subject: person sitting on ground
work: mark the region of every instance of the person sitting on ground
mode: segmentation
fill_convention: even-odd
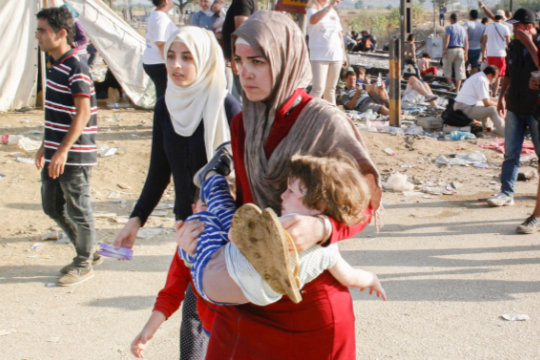
[[[356,84],[357,86],[362,84],[366,84],[367,85],[371,83],[370,77],[366,75],[366,68],[360,66],[355,67],[352,68],[356,70],[355,71],[357,77]]]
[[[349,33],[344,33],[343,38],[344,36],[344,42],[345,46],[348,51],[353,51],[354,49],[357,45],[357,43],[355,39],[353,39],[352,35],[347,34]]]
[[[419,69],[422,76],[425,76],[431,74],[435,76],[437,75],[437,70],[436,66],[431,66],[431,58],[428,52],[423,52],[421,58],[417,60],[417,64]]]
[[[410,76],[408,80],[406,88],[403,92],[401,98],[402,109],[413,108],[417,106],[421,103],[424,102],[430,103],[429,104],[434,107],[438,107],[435,101],[438,97],[434,95],[430,87],[427,83],[423,82],[418,78],[414,76]]]
[[[462,89],[459,91],[455,100],[454,109],[463,111],[468,116],[473,119],[481,121],[484,129],[490,129],[486,121],[490,118],[495,127],[495,134],[504,138],[504,121],[497,111],[497,99],[490,96],[489,88],[491,84],[495,82],[499,75],[499,70],[496,66],[488,65],[484,70],[477,73],[468,78],[463,84]],[[476,105],[481,102],[483,105]]]
[[[361,41],[359,50],[361,51],[368,52],[374,52],[376,48],[377,41],[375,37],[366,30],[361,31]]]
[[[420,71],[417,65],[416,51],[415,38],[414,34],[409,34],[406,41],[403,46],[403,58],[402,75],[404,74],[406,69],[409,64],[414,68],[415,73],[418,78],[422,78],[421,77]]]
[[[378,88],[373,84],[357,84],[357,77],[355,71],[349,71],[346,75],[345,83],[346,85],[340,97],[340,103],[343,104],[346,109],[351,110],[355,110],[363,113],[370,109],[374,112],[384,115],[389,115],[389,108],[382,104],[376,102],[370,95],[368,89],[372,92],[381,93],[378,98],[385,98],[384,91],[384,84]]]
[[[250,302],[262,306],[277,302],[283,295],[273,289],[257,271],[250,262],[272,261],[276,264],[290,262],[289,256],[284,248],[284,259],[260,258],[247,259],[235,244],[239,239],[234,237],[234,231],[230,231],[233,215],[237,210],[225,176],[229,174],[232,161],[230,146],[227,142],[217,150],[215,156],[195,175],[194,184],[201,185],[201,201],[207,205],[207,211],[190,216],[204,223],[204,231],[199,227],[189,227],[189,219],[177,234],[180,255],[191,270],[192,279],[196,289],[205,300],[220,304],[238,304]],[[363,220],[369,201],[368,186],[351,156],[340,150],[322,156],[293,155],[288,167],[287,183],[281,197],[281,218],[300,214],[315,216],[323,213],[350,224]],[[359,269],[352,268],[339,254],[337,243],[326,247],[317,246],[301,253],[298,262],[298,282],[291,286],[299,288],[314,279],[327,269],[345,287],[370,288],[370,295],[374,290],[379,298],[386,299],[385,292],[375,274]],[[275,273],[288,272],[283,268],[276,268]],[[257,244],[253,242],[251,248],[258,248]],[[228,239],[229,231],[231,235],[232,244]],[[200,233],[193,236],[193,230]]]

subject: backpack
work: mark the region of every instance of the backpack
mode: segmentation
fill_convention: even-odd
[[[443,123],[451,126],[460,127],[469,126],[474,121],[466,115],[462,110],[454,110],[454,106],[455,100],[451,98],[448,98],[448,104],[446,108],[441,115],[442,119],[443,119]]]

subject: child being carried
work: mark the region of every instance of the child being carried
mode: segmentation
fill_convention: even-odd
[[[227,240],[234,214],[235,220],[245,226],[244,215],[250,216],[260,211],[242,207],[237,211],[225,177],[230,171],[230,147],[222,145],[208,164],[195,175],[195,184],[202,182],[201,197],[198,201],[206,204],[207,210],[190,216],[176,234],[180,256],[191,270],[192,279],[198,293],[206,300],[220,304],[237,304],[249,302],[262,306],[277,302],[285,293],[295,302],[302,300],[298,290],[327,270],[345,287],[367,288],[386,301],[386,296],[377,276],[371,272],[353,268],[341,256],[336,244],[325,247],[317,246],[299,254],[297,284],[291,272],[294,262],[288,254],[287,235],[279,224],[270,230],[270,239],[267,230],[262,230],[261,241],[254,241],[257,231],[248,231],[247,227],[230,231],[232,243]],[[359,224],[364,218],[369,199],[368,187],[354,160],[342,151],[322,156],[294,155],[290,162],[286,188],[282,195],[282,217],[293,215],[321,216],[322,221],[330,222],[320,215],[330,216],[340,222],[350,225]],[[250,219],[253,228],[272,228],[273,216],[266,214],[266,219],[259,222]],[[204,222],[204,232],[199,223],[190,221],[194,219]],[[287,283],[280,288],[280,278]]]

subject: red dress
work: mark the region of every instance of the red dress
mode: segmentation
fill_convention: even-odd
[[[285,296],[279,302],[263,307],[251,304],[236,306],[219,306],[216,312],[207,353],[206,360],[227,359],[241,360],[248,359],[288,360],[296,359],[307,360],[331,359],[348,360],[356,359],[354,317],[351,297],[348,289],[337,282],[329,272],[325,271],[301,290],[303,301],[296,305]],[[312,98],[303,90],[297,90],[276,115],[273,127],[265,147],[266,155],[270,156],[278,144],[286,135],[302,110]],[[243,126],[242,114],[238,114],[231,123],[231,140],[237,185],[237,199],[240,204],[252,202],[252,196],[248,181],[244,160],[244,144],[245,134]],[[332,242],[351,236],[361,230],[368,222],[350,228],[333,221],[333,231]],[[300,104],[290,110],[298,95],[302,97]]]

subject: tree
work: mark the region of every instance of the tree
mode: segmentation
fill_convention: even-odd
[[[175,5],[179,7],[180,11],[180,12],[182,15],[184,14],[186,5],[193,2],[193,0],[178,0],[180,1],[176,1]]]
[[[354,6],[355,9],[361,9],[365,6],[363,6],[363,1],[361,0],[357,0]]]

